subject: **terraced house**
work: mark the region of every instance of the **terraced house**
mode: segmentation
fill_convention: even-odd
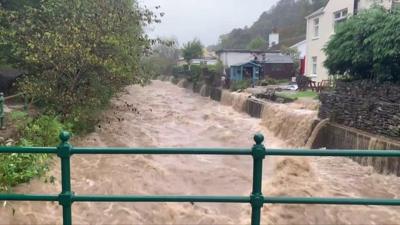
[[[383,6],[387,9],[391,9],[400,3],[400,0],[330,0],[325,7],[319,9],[306,17],[307,23],[306,40],[307,44],[306,57],[306,68],[305,75],[319,82],[324,80],[328,80],[328,70],[323,65],[324,60],[325,62],[326,57],[323,51],[324,47],[329,40],[332,34],[334,34],[336,25],[345,21],[350,16],[356,14],[362,10],[367,9],[376,4]]]

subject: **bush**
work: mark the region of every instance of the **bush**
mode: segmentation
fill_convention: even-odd
[[[346,22],[339,24],[336,29],[336,33],[331,39],[324,50],[328,58],[324,63],[331,75],[341,75],[354,80],[359,79],[370,79],[383,82],[383,81],[400,82],[400,44],[399,40],[400,34],[398,27],[400,23],[400,13],[399,9],[389,12],[380,7],[376,7],[369,10],[364,11],[355,16],[350,17]]]
[[[290,81],[285,79],[280,80],[276,79],[268,78],[260,81],[258,81],[258,85],[262,86],[275,85],[287,83]]]
[[[251,83],[251,81],[247,80],[241,80],[239,81],[235,81],[231,82],[230,90],[232,91],[243,90],[249,87],[250,87]]]
[[[21,183],[28,182],[30,179],[44,175],[48,170],[50,156],[46,154],[0,154],[0,191],[10,191],[11,187]],[[45,116],[41,116],[35,119],[29,117],[26,113],[20,112],[13,112],[10,117],[13,123],[15,123],[18,131],[19,140],[17,144],[23,146],[57,146],[59,143],[58,135],[63,129],[68,127],[63,126],[59,120],[55,117]]]

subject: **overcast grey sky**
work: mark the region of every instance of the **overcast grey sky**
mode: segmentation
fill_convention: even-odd
[[[165,15],[162,19],[162,23],[151,27],[148,32],[153,37],[176,37],[181,44],[198,37],[204,45],[217,44],[219,35],[227,33],[234,28],[238,28],[246,26],[250,26],[258,19],[262,12],[266,11],[279,0],[138,0],[141,5],[146,5],[153,10],[155,6],[160,5],[159,13],[164,11]]]

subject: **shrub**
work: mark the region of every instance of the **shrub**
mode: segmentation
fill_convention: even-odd
[[[10,191],[11,187],[21,183],[28,182],[30,179],[44,175],[48,170],[50,156],[46,154],[0,154],[0,191]],[[20,112],[12,112],[10,118],[16,124],[20,140],[18,141],[18,145],[25,146],[57,146],[59,142],[58,135],[63,129],[68,127],[63,126],[59,120],[55,117],[45,116],[41,116],[35,119],[30,118],[26,113]]]
[[[242,80],[238,81],[235,81],[231,82],[230,90],[233,91],[242,90],[247,88],[251,85],[251,81],[247,80]]]

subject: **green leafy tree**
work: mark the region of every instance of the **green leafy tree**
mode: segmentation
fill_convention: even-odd
[[[343,75],[348,76],[353,79],[373,79],[379,81],[387,81],[396,82],[400,81],[400,44],[399,40],[400,34],[398,27],[400,23],[400,11],[396,10],[389,12],[380,7],[376,7],[369,10],[361,12],[356,16],[349,18],[347,22],[339,25],[336,29],[336,33],[331,39],[324,50],[328,58],[324,63],[331,75]]]
[[[191,60],[203,56],[203,48],[204,48],[202,44],[199,39],[195,39],[192,41],[187,42],[189,43],[184,44],[182,51],[183,57],[187,62],[189,65]]]
[[[176,64],[179,58],[180,52],[177,40],[171,39],[165,39],[153,46],[151,54],[143,59],[142,66],[146,66],[146,72],[152,74],[153,76],[166,75],[172,75],[172,71]]]
[[[261,50],[266,48],[267,46],[267,41],[263,38],[259,36],[255,38],[247,45],[247,49],[252,50]]]
[[[158,20],[155,14],[147,10],[141,10],[135,0],[42,0],[37,8],[25,4],[23,10],[12,10],[0,9],[1,26],[0,31],[0,46],[11,46],[11,53],[7,59],[8,63],[12,63],[15,67],[26,71],[27,75],[19,84],[20,90],[28,94],[33,98],[38,100],[47,111],[60,115],[62,119],[71,119],[77,123],[91,121],[94,117],[93,112],[107,104],[110,98],[125,85],[133,83],[144,83],[148,78],[140,70],[140,63],[143,53],[149,50],[153,41],[149,40],[143,31],[143,26]]]

